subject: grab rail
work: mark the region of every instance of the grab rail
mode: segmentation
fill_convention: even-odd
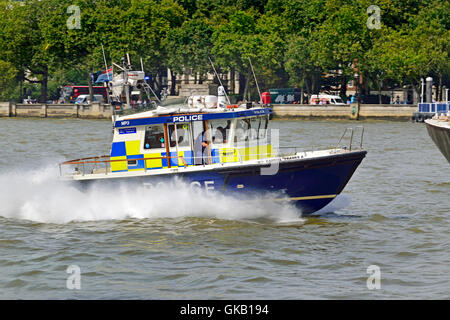
[[[348,147],[350,151],[352,150],[353,146],[353,141],[354,133],[358,130],[356,129],[361,128],[361,134],[360,139],[359,150],[362,150],[364,134],[364,127],[362,126],[356,126],[355,129],[351,128],[346,128],[343,133],[336,146],[335,149],[338,149],[341,142],[346,135],[349,130],[351,132],[350,137],[350,139]]]
[[[169,159],[180,159],[184,168],[188,167],[188,164],[186,160],[183,156],[166,156],[146,158],[126,159],[109,159],[101,160],[105,158],[110,158],[110,156],[97,156],[95,157],[89,157],[66,161],[59,164],[60,177],[62,174],[62,166],[75,165],[81,166],[81,170],[78,170],[78,167],[74,168],[76,172],[81,172],[82,176],[86,174],[86,166],[90,164],[95,164],[93,170],[97,169],[97,164],[105,164],[105,174],[108,175],[108,164],[120,162],[137,161],[144,161],[144,170],[147,171],[147,160],[152,160],[167,159],[169,162]],[[245,157],[250,157],[255,156],[258,158],[263,157],[267,157],[273,153],[266,152],[268,153],[249,154],[245,154]],[[237,153],[238,162],[242,163],[244,161],[241,153],[238,148],[233,148]],[[208,164],[212,164],[212,156],[210,157],[188,157],[193,160],[194,164],[196,159],[202,159],[209,158]]]
[[[145,158],[129,159],[120,159],[110,160],[112,159],[104,160],[90,160],[93,159],[110,158],[110,156],[96,156],[98,157],[79,158],[81,159],[70,160],[59,164],[60,177],[62,174],[62,165],[82,165],[83,167],[82,175],[86,174],[85,173],[85,164],[98,164],[105,163],[105,173],[107,176],[108,170],[108,164],[115,162],[136,161],[140,161],[144,160],[144,166],[144,170],[147,171],[147,163],[145,160],[152,160],[167,159],[169,162],[169,159],[181,159],[184,167],[188,166],[186,161],[183,156],[175,156],[173,157],[169,156],[159,157]]]
[[[109,155],[90,157],[66,161],[59,164],[60,177],[62,174],[62,165],[82,165],[82,170],[81,174],[85,176],[86,165],[91,164],[95,165],[92,172],[97,168],[97,164],[105,164],[105,174],[108,175],[108,164],[127,161],[144,161],[144,170],[147,171],[147,160],[155,160],[166,159],[170,165],[170,159],[180,159],[184,168],[188,167],[186,160],[183,156],[164,156],[147,158],[127,159],[117,159],[111,160]],[[341,148],[339,146],[349,131],[350,133],[350,139],[348,147],[349,151],[353,150],[354,136],[355,132],[361,128],[361,132],[359,144],[359,150],[363,149],[364,130],[364,126],[356,126],[355,129],[351,128],[346,128],[343,133],[334,149],[336,151]],[[298,149],[301,149],[306,158],[308,152],[314,153],[315,148],[312,146],[310,150],[305,150],[305,148],[284,146],[279,146],[275,149],[294,149],[295,154],[298,154]],[[244,152],[244,158],[257,156],[257,159],[262,159],[261,156],[274,156],[273,150],[272,152],[253,154],[248,154]],[[228,148],[234,150],[241,164],[243,161],[243,156],[240,149],[235,147],[233,148]],[[206,157],[208,160],[208,164],[212,164],[213,155]],[[195,159],[205,159],[205,157],[188,157],[194,160],[195,165]],[[316,148],[317,151],[323,150],[328,150],[326,149],[322,149]],[[278,152],[276,156],[282,156]],[[79,172],[78,167],[74,170]],[[327,149],[329,150],[333,148],[333,147]]]

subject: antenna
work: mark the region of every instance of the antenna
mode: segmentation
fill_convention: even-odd
[[[217,78],[221,86],[223,87],[223,85],[214,66],[214,65],[210,57],[208,55],[208,58],[211,64]],[[229,105],[230,104],[231,106],[231,103],[226,92],[225,93],[225,89],[224,91],[225,95],[227,99]]]
[[[251,68],[255,81],[259,95],[260,99],[259,103],[260,102],[262,105],[262,98],[259,86],[257,80],[252,64],[250,57],[248,57],[248,59],[250,63]]]
[[[128,66],[130,69],[131,65],[130,58],[128,53],[126,54],[127,58]]]
[[[107,75],[108,81],[108,82],[112,80],[112,76],[110,80],[108,69],[108,67],[107,65],[105,53],[103,43],[102,45],[101,44],[102,48],[103,57],[105,65],[105,71]],[[109,104],[110,103],[109,88],[106,89],[107,94],[107,98]],[[106,87],[108,87],[107,85]]]
[[[124,71],[126,70],[115,63],[113,61],[113,65],[114,65],[120,69],[120,70]]]
[[[103,44],[101,45],[102,47],[103,58],[104,60],[106,70],[105,68],[106,72],[108,69],[106,60],[104,48]],[[109,77],[108,78],[109,80]]]

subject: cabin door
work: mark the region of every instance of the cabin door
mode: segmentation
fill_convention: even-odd
[[[208,164],[208,149],[201,143],[209,140],[207,136],[207,132],[205,132],[204,121],[191,121],[192,129],[193,142],[194,162],[195,165]]]
[[[170,144],[169,145],[170,154],[172,167],[181,167],[189,165],[193,165],[192,139],[191,128],[191,123],[185,123],[168,124],[168,131]]]

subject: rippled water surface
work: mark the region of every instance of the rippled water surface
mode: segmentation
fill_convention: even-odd
[[[358,125],[365,126],[364,146],[369,152],[342,194],[324,210],[307,218],[290,206],[259,201],[245,203],[227,196],[201,197],[182,189],[145,190],[139,187],[108,187],[100,185],[88,192],[57,181],[59,162],[80,157],[108,154],[112,136],[110,122],[89,120],[13,119],[0,119],[0,299],[379,299],[450,299],[450,246],[449,219],[450,165],[432,142],[422,124],[387,122],[272,121],[272,127],[280,129],[281,145],[316,146],[335,145],[345,128]],[[381,272],[381,289],[369,290],[367,267],[377,265]],[[66,282],[70,277],[68,266],[77,265],[81,273],[81,289],[68,290]]]

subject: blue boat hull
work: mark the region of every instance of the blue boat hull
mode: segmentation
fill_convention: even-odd
[[[270,175],[262,175],[260,170],[267,170],[268,164],[243,165],[230,168],[225,167],[195,172],[181,172],[170,174],[108,179],[110,183],[124,182],[141,183],[150,187],[158,187],[158,183],[164,183],[176,177],[192,187],[197,187],[223,193],[237,197],[244,196],[248,198],[254,196],[275,201],[289,201],[301,209],[303,214],[310,214],[324,207],[340,194],[365,156],[367,151],[358,151],[311,159],[296,159],[280,162],[276,174]],[[91,182],[94,180],[84,180],[84,182]]]
[[[236,170],[227,173],[227,180],[223,187],[224,191],[237,191],[239,185],[243,185],[249,194],[255,193],[260,195],[266,193],[275,193],[285,199],[290,201],[300,208],[303,214],[310,214],[323,208],[335,198],[342,191],[365,156],[366,151],[356,153],[335,155],[318,159],[293,160],[288,162],[282,162],[276,175],[260,175],[261,168],[253,167]]]

